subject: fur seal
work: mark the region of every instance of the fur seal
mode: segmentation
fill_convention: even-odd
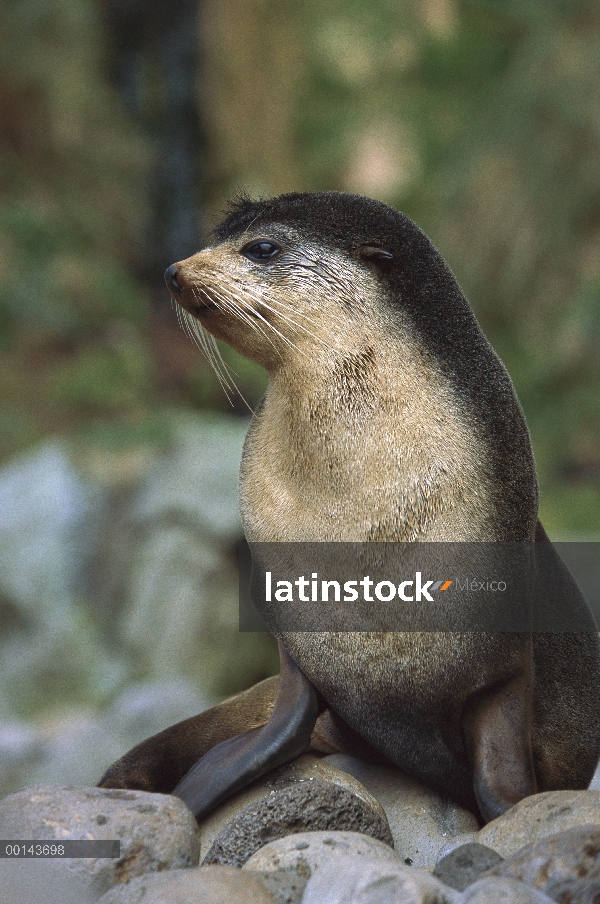
[[[250,541],[445,541],[545,543],[547,539],[537,518],[538,488],[528,429],[508,374],[484,336],[449,267],[424,233],[407,217],[378,202],[358,196],[329,192],[285,195],[256,203],[245,198],[234,204],[206,249],[166,270],[166,282],[186,321],[215,360],[215,336],[267,369],[268,389],[247,433],[240,474],[240,507],[245,533]],[[535,791],[587,787],[600,755],[600,649],[593,619],[571,576],[564,577],[564,599],[585,626],[579,633],[290,633],[270,624],[280,643],[281,674],[144,742],[112,766],[100,782],[103,787],[130,787],[178,794],[199,818],[247,782],[307,749],[324,752],[341,749],[394,764],[489,820]]]

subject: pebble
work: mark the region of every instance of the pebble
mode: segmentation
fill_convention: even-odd
[[[523,847],[502,863],[491,869],[488,875],[512,878],[541,891],[555,900],[569,904],[586,893],[592,902],[596,893],[600,899],[600,825],[578,827],[546,837]]]
[[[434,870],[433,875],[449,886],[461,892],[482,874],[502,862],[503,858],[496,852],[485,846],[477,843],[468,843],[454,850],[438,861]]]
[[[328,862],[338,863],[340,858],[351,859],[355,862],[362,863],[373,859],[387,861],[396,865],[404,865],[391,847],[373,838],[355,832],[335,831],[319,831],[289,835],[266,845],[256,852],[244,865],[243,871],[254,872],[264,878],[267,873],[273,877],[268,887],[277,895],[276,886],[282,889],[282,897],[277,897],[278,902],[285,904],[299,904],[306,884],[312,875]],[[290,889],[288,898],[283,897],[285,888]]]
[[[469,887],[460,899],[460,904],[555,904],[551,898],[537,890],[531,888],[513,879],[512,878],[486,878],[479,880]]]
[[[409,843],[397,834],[398,851],[391,848],[392,834],[381,808],[391,814],[401,799],[402,776],[386,790],[382,767],[363,766],[368,791],[357,780],[358,765],[342,760],[353,772],[346,772],[333,762],[306,757],[276,771],[244,793],[255,796],[240,810],[247,797],[239,796],[212,826],[214,835],[207,855],[223,861],[199,867],[200,832],[191,813],[180,800],[172,796],[133,791],[64,786],[32,786],[0,800],[0,837],[59,841],[66,838],[120,839],[120,858],[22,862],[0,858],[1,904],[97,904],[217,904],[397,904],[550,904],[600,904],[600,792],[596,790],[545,792],[526,799],[477,832],[456,831],[445,844],[456,846],[440,857],[441,829],[462,830],[472,825],[455,806],[440,809],[436,817],[432,791],[408,788],[408,799],[423,801],[421,812],[410,812],[406,821]],[[417,832],[437,819],[430,849],[425,856]],[[407,863],[406,849],[438,861],[434,868]],[[321,823],[360,826],[360,832],[329,828],[298,832],[298,828],[318,828]],[[393,822],[396,833],[403,820],[399,810]]]

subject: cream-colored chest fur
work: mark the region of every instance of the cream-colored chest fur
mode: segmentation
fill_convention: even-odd
[[[299,361],[295,367],[272,375],[263,406],[251,424],[244,450],[240,479],[240,507],[246,536],[252,541],[472,540],[494,539],[488,489],[490,483],[484,451],[447,381],[410,341],[382,333],[362,338],[335,355]]]

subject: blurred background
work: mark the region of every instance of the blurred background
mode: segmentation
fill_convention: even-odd
[[[201,248],[227,200],[240,189],[257,196],[296,190],[335,189],[371,195],[404,210],[429,234],[453,268],[488,337],[508,367],[529,421],[541,484],[541,516],[552,539],[600,539],[600,6],[591,0],[256,0],[7,0],[0,6],[0,795],[35,780],[95,783],[106,766],[136,741],[278,670],[277,650],[268,635],[238,634],[235,546],[241,534],[236,499],[237,471],[248,413],[239,397],[230,405],[208,364],[179,328],[162,277],[165,267]],[[250,404],[258,402],[266,383],[261,371],[224,347],[223,354]]]

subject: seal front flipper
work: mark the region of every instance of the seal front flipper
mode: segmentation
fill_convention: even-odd
[[[225,799],[271,769],[300,755],[309,747],[311,734],[318,716],[318,696],[316,690],[280,645],[280,679],[278,695],[269,721],[263,726],[256,728],[218,744],[196,763],[177,785],[172,793],[181,798],[199,820]]]
[[[512,806],[527,796],[537,792],[533,762],[531,735],[531,681],[525,669],[498,688],[484,692],[469,706],[464,723],[465,734],[473,769],[473,784],[476,798],[485,823],[501,815]]]

